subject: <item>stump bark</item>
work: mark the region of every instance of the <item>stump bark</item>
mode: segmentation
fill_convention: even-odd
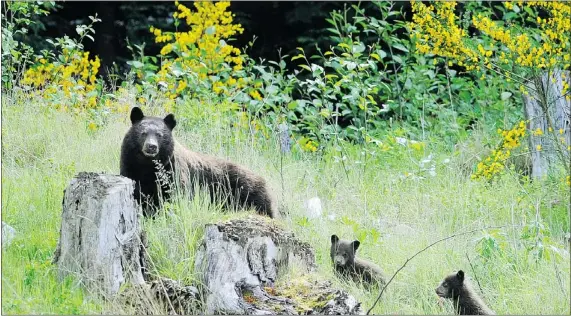
[[[283,295],[288,287],[274,287],[277,277],[286,272],[288,267],[295,266],[308,274],[316,269],[313,249],[306,243],[298,240],[292,234],[281,229],[270,220],[256,216],[206,226],[204,238],[198,250],[195,261],[195,270],[200,276],[206,314],[334,314],[338,313],[353,314],[362,313],[359,302],[343,291],[331,289],[330,283],[315,281],[305,292],[313,292],[312,298],[321,298],[308,305],[307,298]]]
[[[556,166],[562,166],[568,168],[570,159],[570,153],[567,147],[571,145],[571,101],[567,99],[563,92],[563,82],[566,81],[571,86],[571,75],[569,71],[554,70],[551,74],[544,73],[541,77],[534,79],[532,86],[533,90],[523,96],[526,116],[529,121],[529,130],[533,132],[538,129],[542,131],[544,135],[538,136],[532,134],[529,138],[529,142],[531,154],[532,174],[532,178],[540,178],[546,175]],[[553,132],[548,132],[550,128]]]
[[[144,283],[140,254],[141,248],[141,230],[139,224],[139,211],[133,196],[134,184],[132,180],[119,176],[81,172],[74,178],[64,192],[60,237],[54,257],[54,262],[58,268],[58,275],[60,279],[70,274],[74,275],[90,290],[108,297],[116,296],[121,285],[129,281],[133,284],[139,285]]]

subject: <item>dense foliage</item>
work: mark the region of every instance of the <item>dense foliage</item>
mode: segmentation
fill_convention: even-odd
[[[27,264],[23,272],[10,271],[10,280],[24,278],[22,288],[12,289],[11,294],[29,291],[41,272],[54,277],[47,261],[56,239],[58,221],[53,218],[61,199],[58,193],[78,170],[100,168],[113,171],[118,158],[97,148],[114,151],[109,141],[119,144],[130,108],[141,105],[147,113],[175,112],[178,134],[192,140],[194,147],[239,159],[247,165],[253,158],[282,192],[281,202],[293,214],[288,224],[303,236],[322,235],[320,224],[330,230],[338,228],[377,247],[402,247],[402,260],[411,244],[385,245],[382,238],[390,238],[376,221],[384,216],[409,223],[422,233],[422,242],[437,238],[426,226],[446,235],[468,226],[510,226],[510,234],[499,228],[486,228],[479,239],[465,239],[466,250],[476,255],[476,270],[488,279],[505,278],[496,288],[528,285],[528,278],[540,283],[546,272],[554,269],[560,289],[546,289],[537,295],[560,299],[569,286],[559,278],[569,254],[562,242],[569,233],[568,209],[560,197],[568,198],[570,184],[569,167],[562,163],[561,172],[533,182],[529,177],[529,152],[543,150],[527,146],[529,137],[553,137],[568,157],[571,147],[564,129],[529,130],[521,97],[535,93],[532,78],[545,72],[569,69],[571,4],[563,2],[421,2],[413,0],[409,11],[388,1],[349,6],[327,13],[326,28],[313,31],[325,37],[311,51],[305,46],[286,53],[279,51],[277,60],[254,59],[250,53],[258,44],[254,39],[244,48],[235,44],[246,28],[232,12],[230,2],[170,3],[170,17],[154,21],[142,29],[158,50],[150,53],[145,44],[124,43],[132,53],[128,71],[103,78],[102,59],[86,50],[103,16],[89,16],[89,24],[76,26],[75,34],[44,42],[44,48],[36,51],[20,37],[38,27],[36,16],[49,14],[56,4],[48,2],[5,2],[2,14],[2,95],[12,129],[1,149],[8,159],[8,187],[21,205],[27,205],[22,214],[35,214],[36,207],[50,210],[46,236],[35,235],[29,247],[21,240],[19,257],[12,257],[10,265]],[[167,204],[181,222],[165,217],[147,225],[155,246],[152,251],[159,268],[173,278],[191,269],[191,259],[200,230],[190,229],[222,215],[197,202]],[[299,211],[303,207],[295,204],[301,194],[319,194],[344,212],[317,223]],[[85,305],[82,295],[73,291],[71,281],[55,286],[58,295],[52,303],[57,312],[73,313],[100,310]],[[439,312],[424,300],[402,303],[413,312]],[[10,303],[10,312],[39,312],[22,306],[37,304],[21,298]],[[26,204],[25,192],[13,189],[22,184],[36,183],[33,203]],[[2,208],[15,223],[27,223],[12,204],[3,203]],[[418,290],[414,287],[389,293],[396,303]],[[169,238],[174,234],[185,234],[185,243],[169,249]],[[31,138],[25,137],[25,112],[39,124],[30,128]],[[570,99],[568,74],[564,73],[561,98]],[[537,306],[540,313],[561,312],[561,306]],[[518,305],[505,302],[499,309],[506,313]],[[319,263],[327,262],[327,253],[317,249]],[[431,257],[431,264],[442,264],[441,252]],[[78,130],[67,140],[67,124]],[[77,167],[67,147],[72,153],[81,152]],[[73,306],[87,308],[79,311],[64,304],[70,298]],[[57,144],[54,154],[50,151],[50,136]],[[427,278],[429,267],[417,267]],[[41,177],[47,187],[38,186],[36,177]],[[370,301],[372,293],[361,295]]]

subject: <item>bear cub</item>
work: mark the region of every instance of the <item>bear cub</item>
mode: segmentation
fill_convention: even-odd
[[[240,207],[252,207],[260,214],[275,218],[277,213],[274,201],[268,189],[264,179],[245,168],[232,162],[188,150],[174,139],[172,132],[176,125],[174,114],[169,114],[164,118],[145,116],[140,108],[134,107],[129,115],[132,125],[124,137],[121,149],[120,168],[120,175],[127,177],[135,181],[135,197],[141,202],[145,216],[154,216],[161,200],[169,200],[173,184],[178,184],[185,192],[192,193],[195,183],[202,187],[207,188],[213,201],[222,201],[227,208]]]
[[[474,290],[468,280],[465,280],[465,273],[460,269],[458,272],[452,273],[444,278],[444,279],[436,289],[437,296],[444,298],[452,299],[457,313],[459,315],[495,315],[494,311],[487,307],[483,301]]]
[[[360,258],[356,258],[356,252],[360,245],[359,240],[352,241],[342,240],[336,235],[331,235],[331,243],[330,256],[336,272],[345,277],[351,278],[355,282],[362,283],[367,286],[377,286],[386,284],[385,277],[382,271],[376,264]]]

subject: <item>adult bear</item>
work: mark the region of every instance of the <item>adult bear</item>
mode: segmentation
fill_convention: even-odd
[[[174,114],[168,114],[164,119],[157,117],[145,116],[140,108],[134,107],[129,115],[132,125],[126,134],[121,147],[120,174],[135,181],[135,196],[142,203],[145,216],[154,216],[161,200],[170,198],[172,188],[169,184],[175,183],[191,194],[196,180],[201,187],[207,187],[212,199],[225,203],[226,208],[239,207],[253,207],[260,214],[275,218],[277,214],[274,201],[268,190],[265,180],[247,169],[229,161],[191,151],[187,149],[173,138],[172,131],[176,125]]]

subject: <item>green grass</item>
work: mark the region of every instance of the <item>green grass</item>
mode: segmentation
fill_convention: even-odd
[[[534,244],[534,237],[522,238],[522,227],[538,219],[545,227],[543,245],[564,250],[564,234],[569,231],[568,212],[569,191],[559,177],[535,183],[528,182],[510,171],[492,185],[472,180],[462,167],[467,153],[458,154],[436,142],[431,142],[421,151],[397,146],[389,152],[378,151],[365,159],[359,146],[343,144],[346,157],[345,166],[330,152],[320,155],[297,152],[281,155],[274,137],[266,138],[251,136],[248,131],[237,130],[220,117],[210,120],[203,116],[190,118],[175,130],[175,136],[190,149],[227,158],[247,166],[267,179],[279,202],[290,215],[279,222],[315,248],[319,276],[333,280],[335,286],[344,288],[359,299],[367,310],[378,294],[335,278],[332,272],[329,256],[330,236],[336,234],[344,239],[359,239],[362,245],[357,254],[378,263],[389,277],[414,253],[434,241],[453,233],[491,226],[507,227],[457,237],[434,246],[413,260],[397,275],[373,313],[444,314],[453,312],[450,304],[440,307],[434,290],[443,277],[453,270],[462,269],[472,278],[477,277],[488,305],[499,314],[569,314],[570,264],[568,252],[536,260],[525,248]],[[109,124],[92,133],[81,118],[40,108],[41,100],[16,99],[11,101],[4,98],[2,110],[2,220],[16,228],[17,237],[8,248],[2,250],[2,314],[12,314],[129,312],[116,303],[102,301],[86,293],[71,279],[58,282],[55,267],[50,264],[59,234],[63,190],[74,175],[81,171],[118,173],[120,145],[128,126],[126,116],[112,116]],[[240,213],[224,213],[205,198],[190,200],[180,199],[169,205],[169,214],[143,223],[149,238],[151,255],[158,274],[191,283],[196,280],[193,269],[195,251],[206,223],[245,215]],[[321,218],[308,220],[302,202],[314,196],[320,196],[325,211]],[[419,162],[431,154],[436,173],[434,178],[419,168]],[[487,233],[494,236],[497,246],[481,247],[480,238]],[[187,113],[200,113],[200,105],[194,102]]]

